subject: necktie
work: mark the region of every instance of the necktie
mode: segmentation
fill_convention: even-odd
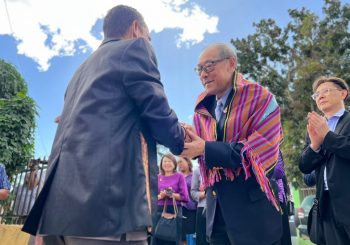
[[[219,121],[223,110],[223,104],[220,100],[217,104],[216,109],[215,107],[215,112],[216,120]]]

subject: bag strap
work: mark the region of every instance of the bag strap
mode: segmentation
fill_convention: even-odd
[[[177,216],[178,214],[178,208],[176,202],[175,197],[172,197],[173,201],[174,214]]]
[[[174,213],[177,217],[178,213],[178,208],[176,202],[175,197],[172,197],[173,206],[174,210]],[[167,202],[168,198],[167,196],[164,200],[163,210],[162,213],[167,213]]]
[[[164,200],[163,209],[162,213],[166,213],[167,209],[167,203],[168,197],[165,197]]]

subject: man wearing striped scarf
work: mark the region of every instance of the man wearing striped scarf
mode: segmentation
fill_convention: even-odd
[[[282,234],[281,216],[279,212],[280,208],[272,191],[267,176],[274,167],[278,159],[279,146],[282,139],[282,132],[280,118],[280,110],[273,95],[267,89],[256,83],[245,80],[241,74],[236,71],[237,57],[234,51],[226,44],[214,44],[205,49],[200,56],[196,70],[205,89],[198,97],[195,109],[194,120],[194,128],[187,126],[188,135],[192,138],[192,142],[186,143],[183,155],[190,157],[198,156],[202,178],[207,191],[207,234],[210,244],[230,245],[278,245]]]

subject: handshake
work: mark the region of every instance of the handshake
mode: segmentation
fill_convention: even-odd
[[[185,137],[184,138],[184,149],[180,156],[189,158],[191,159],[199,156],[203,154],[204,154],[205,145],[205,141],[197,135],[197,134],[193,126],[183,123],[181,123],[181,127],[183,128]]]
[[[182,128],[184,132],[184,141],[187,143],[192,142],[192,137],[190,136],[197,135],[195,130],[194,127],[188,124],[182,123],[180,123]]]

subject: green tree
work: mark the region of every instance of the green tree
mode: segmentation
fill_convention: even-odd
[[[0,162],[5,164],[7,172],[10,178],[16,173],[22,170],[33,156],[34,150],[34,137],[36,109],[36,105],[33,99],[27,95],[27,85],[26,83],[14,66],[0,59]]]
[[[257,32],[242,39],[232,39],[231,42],[237,49],[239,68],[243,74],[269,88],[275,95],[282,109],[282,121],[284,133],[284,141],[282,145],[282,150],[286,164],[286,171],[294,186],[299,186],[302,182],[301,174],[298,168],[299,157],[305,144],[306,126],[306,118],[307,112],[317,109],[311,98],[313,80],[322,75],[332,75],[341,77],[349,83],[350,79],[350,35],[349,31],[350,11],[350,6],[335,0],[325,0],[323,8],[323,17],[318,16],[305,8],[289,10],[290,21],[286,27],[279,27],[273,19],[262,20],[254,25]]]

